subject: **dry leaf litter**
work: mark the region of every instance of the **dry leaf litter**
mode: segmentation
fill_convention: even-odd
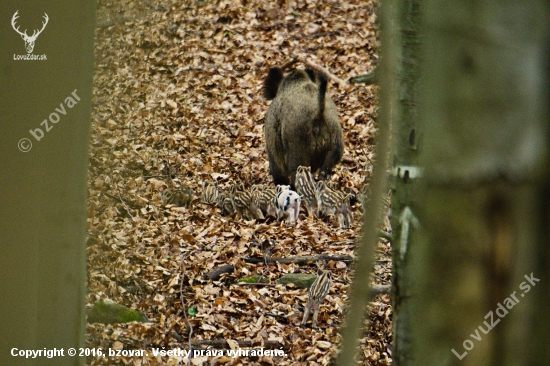
[[[86,347],[93,348],[147,351],[147,357],[87,357],[87,365],[185,365],[183,357],[153,355],[151,349],[186,349],[190,334],[180,295],[181,280],[184,307],[192,329],[192,343],[214,344],[223,339],[230,348],[281,348],[287,355],[274,357],[259,356],[239,357],[217,356],[192,358],[192,365],[328,365],[338,352],[343,314],[353,273],[350,262],[330,261],[321,265],[333,273],[333,285],[321,306],[318,331],[299,326],[307,298],[307,290],[276,282],[286,273],[317,273],[317,264],[245,263],[244,257],[283,257],[321,255],[353,255],[359,238],[361,212],[359,202],[353,206],[354,221],[350,229],[340,229],[334,219],[308,221],[304,209],[296,227],[270,220],[244,221],[222,216],[218,207],[200,204],[202,181],[216,181],[222,192],[234,183],[272,185],[263,138],[263,119],[269,103],[261,97],[261,86],[269,68],[282,65],[296,54],[345,80],[374,69],[378,57],[376,9],[372,1],[184,1],[98,1],[88,196],[88,284],[87,307],[99,300],[110,300],[144,312],[150,322],[107,325],[87,324]],[[344,158],[330,178],[339,189],[356,194],[371,177],[376,128],[376,86],[351,85],[344,87],[331,81],[327,93],[337,104],[346,142]],[[391,304],[389,295],[379,295],[369,306],[361,346],[361,365],[391,365]],[[391,279],[391,245],[383,240],[379,243],[372,284],[389,284]],[[189,208],[166,206],[160,202],[163,189],[190,186],[195,198]],[[229,263],[235,270],[217,281],[205,280],[204,274]],[[270,285],[236,285],[238,279],[258,274]]]

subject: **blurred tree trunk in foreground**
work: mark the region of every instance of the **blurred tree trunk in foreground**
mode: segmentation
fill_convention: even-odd
[[[380,10],[381,38],[382,45],[381,56],[382,61],[376,76],[380,85],[380,100],[381,108],[377,118],[378,125],[377,140],[375,151],[376,157],[372,178],[370,182],[371,198],[366,205],[362,219],[361,240],[356,252],[358,258],[355,264],[355,273],[350,292],[349,303],[342,331],[342,348],[337,357],[336,364],[340,366],[353,365],[357,357],[359,340],[362,336],[365,307],[372,300],[373,294],[365,285],[370,284],[375,248],[379,239],[379,231],[382,215],[383,196],[387,191],[387,179],[388,153],[390,142],[390,128],[395,102],[395,92],[392,71],[397,69],[395,34],[396,29],[393,25],[397,8],[396,3],[392,1],[384,3]]]
[[[424,34],[423,39],[421,106],[420,118],[424,134],[424,144],[421,153],[426,169],[418,212],[412,212],[419,218],[420,230],[411,230],[412,240],[416,246],[411,252],[413,309],[411,313],[413,365],[549,365],[550,360],[548,344],[550,324],[550,182],[548,173],[549,117],[549,60],[548,2],[507,0],[486,2],[426,0],[422,4]]]
[[[95,2],[63,0],[58,2],[5,0],[0,3],[2,51],[0,57],[0,159],[3,168],[0,177],[0,195],[3,199],[0,214],[0,295],[0,365],[84,365],[85,357],[78,357],[78,348],[84,346],[86,277],[85,247],[86,213],[85,202],[92,86]],[[33,54],[46,59],[39,60],[23,60],[27,55],[23,39],[9,24],[17,10],[16,23],[31,36],[48,18],[47,23],[35,42]],[[51,358],[44,354],[35,358],[27,358],[19,352],[28,350],[43,351],[58,349],[57,357]],[[77,349],[77,356],[68,356],[69,347]]]

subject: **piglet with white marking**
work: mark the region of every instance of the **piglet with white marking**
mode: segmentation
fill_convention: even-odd
[[[278,185],[276,189],[276,193],[275,202],[277,218],[279,220],[285,217],[287,218],[286,222],[290,224],[295,224],[298,218],[300,209],[301,201],[300,195],[296,192],[291,190],[289,185]]]

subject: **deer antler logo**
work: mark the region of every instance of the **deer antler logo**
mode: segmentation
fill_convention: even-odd
[[[42,29],[38,30],[34,30],[32,36],[28,36],[26,32],[27,30],[23,32],[19,31],[19,26],[16,27],[16,20],[19,16],[17,10],[11,19],[11,24],[14,30],[19,34],[20,34],[25,43],[25,47],[28,54],[32,53],[37,38],[47,25],[49,19],[47,14],[45,13],[44,17],[45,21],[43,22]]]

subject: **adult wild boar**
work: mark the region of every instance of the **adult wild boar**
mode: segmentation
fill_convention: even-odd
[[[310,69],[303,70],[297,69],[292,71],[285,77],[281,68],[271,68],[264,82],[263,94],[266,99],[272,100],[265,119],[265,137],[271,175],[276,185],[284,185],[291,184],[294,188],[294,180],[298,166],[310,166],[312,173],[319,171],[319,178],[324,179],[330,176],[333,167],[341,160],[344,150],[342,129],[339,120],[336,107],[333,101],[326,97],[327,77],[323,74]]]

